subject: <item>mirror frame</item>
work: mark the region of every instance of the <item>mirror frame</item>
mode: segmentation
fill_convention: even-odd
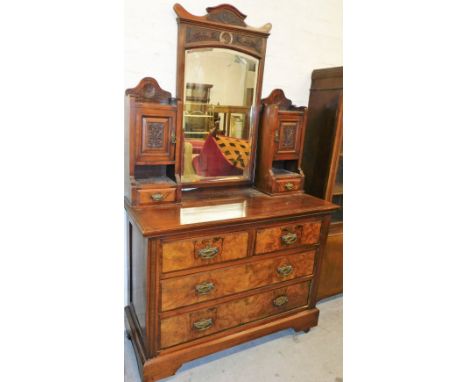
[[[255,175],[254,173],[255,167],[259,117],[261,105],[262,84],[267,41],[271,27],[269,23],[259,28],[250,27],[243,21],[247,16],[243,14],[232,5],[226,4],[206,8],[207,14],[203,16],[192,15],[179,4],[174,4],[174,10],[177,15],[178,31],[176,96],[184,106],[185,76],[185,56],[186,50],[200,48],[223,48],[241,52],[259,59],[255,99],[252,105],[251,130],[252,143],[251,158],[249,165],[249,177],[237,176],[232,176],[232,179],[225,179],[221,180],[209,179],[191,183],[182,183],[182,188],[192,188],[213,187],[230,185],[235,186],[248,186],[253,184]],[[183,147],[183,125],[181,146]]]

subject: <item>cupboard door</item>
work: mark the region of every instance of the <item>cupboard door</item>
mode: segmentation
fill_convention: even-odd
[[[143,109],[138,111],[137,116],[136,141],[137,139],[136,151],[136,164],[169,164],[175,161],[175,139],[176,113],[171,110],[166,111],[152,110],[147,110]]]
[[[298,159],[300,154],[303,119],[297,116],[282,119],[280,115],[279,126],[275,133],[275,160],[292,159]]]

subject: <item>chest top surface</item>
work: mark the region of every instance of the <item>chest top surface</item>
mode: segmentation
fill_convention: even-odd
[[[246,223],[277,218],[296,217],[318,213],[327,213],[335,210],[336,206],[331,203],[306,194],[301,194],[273,197],[264,194],[252,188],[245,189],[197,190],[183,192],[182,203],[175,205],[169,205],[139,208],[133,207],[126,201],[125,208],[140,229],[144,236],[155,236],[178,232],[205,227],[214,227],[227,223]]]

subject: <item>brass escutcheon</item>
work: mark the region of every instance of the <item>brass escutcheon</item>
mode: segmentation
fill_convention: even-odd
[[[275,130],[274,137],[274,142],[277,143],[279,142],[279,130],[277,130],[279,129]]]

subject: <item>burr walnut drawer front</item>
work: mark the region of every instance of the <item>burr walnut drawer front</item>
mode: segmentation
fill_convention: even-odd
[[[162,311],[165,311],[245,291],[264,286],[313,274],[315,255],[315,249],[307,252],[291,255],[287,255],[253,262],[186,276],[167,279],[161,281],[162,298]]]
[[[296,191],[302,189],[301,185],[302,179],[300,178],[295,178],[297,179],[292,179],[276,180],[273,187],[273,192],[277,192],[280,193]]]
[[[240,299],[220,304],[211,308],[204,309],[178,315],[167,318],[161,320],[161,348],[166,348],[235,327],[254,321],[307,305],[308,301],[310,281],[272,290]]]
[[[303,245],[310,245],[319,243],[320,235],[321,221],[308,221],[304,222],[293,223],[257,229],[256,233],[255,254],[261,254],[295,247]]]
[[[248,232],[240,231],[210,236],[176,240],[173,239],[162,242],[162,269],[163,273],[179,270],[232,260],[242,258],[247,256],[248,244]]]
[[[155,205],[167,202],[171,202],[175,201],[176,195],[176,189],[172,188],[163,188],[159,189],[151,189],[137,190],[137,200],[139,205]]]

